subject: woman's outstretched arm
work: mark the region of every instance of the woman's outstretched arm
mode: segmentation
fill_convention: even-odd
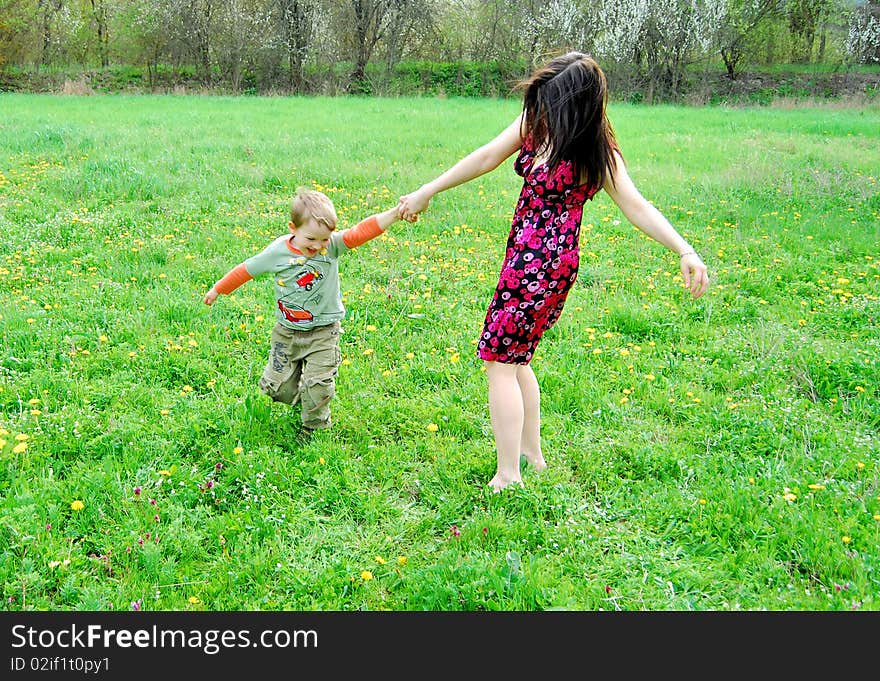
[[[683,275],[685,284],[694,298],[700,297],[707,289],[709,282],[706,266],[693,247],[680,235],[659,210],[645,199],[635,186],[627,171],[621,155],[614,153],[615,163],[613,176],[606,177],[603,188],[618,206],[629,221],[643,232],[679,255],[681,271]]]
[[[438,193],[474,179],[495,169],[506,159],[521,147],[523,141],[521,128],[522,114],[503,131],[492,140],[467,155],[446,171],[417,190],[401,197],[398,206],[401,217],[409,220],[427,208],[431,198]]]

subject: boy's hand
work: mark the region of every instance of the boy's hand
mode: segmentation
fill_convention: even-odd
[[[215,301],[219,295],[217,291],[212,287],[206,294],[203,302],[207,305],[212,305]]]
[[[413,223],[417,222],[418,218],[418,214],[409,212],[408,213],[404,199],[402,196],[396,208],[397,214],[398,219],[406,221]]]
[[[414,222],[417,218],[418,214],[426,209],[431,198],[420,189],[399,198],[398,211],[402,219]]]

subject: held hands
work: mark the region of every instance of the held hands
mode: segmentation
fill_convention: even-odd
[[[684,278],[685,286],[690,289],[691,294],[694,299],[698,298],[706,291],[709,284],[709,278],[707,272],[707,268],[698,254],[694,252],[682,253],[680,259],[680,268]]]
[[[407,220],[411,222],[415,222],[419,213],[426,209],[430,201],[430,197],[426,195],[419,189],[407,195],[400,197],[398,205],[398,213],[401,219]]]

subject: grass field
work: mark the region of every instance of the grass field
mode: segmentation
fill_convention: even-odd
[[[506,126],[518,112],[517,102],[443,99],[329,99],[0,95],[0,577],[3,609],[98,610],[542,610],[880,610],[880,166],[880,109],[728,109],[612,105],[610,113],[636,184],[702,253],[714,283],[696,303],[683,290],[675,256],[631,227],[603,193],[584,211],[581,274],[560,323],[545,337],[533,365],[542,387],[545,473],[524,473],[525,487],[494,495],[485,485],[495,470],[483,373],[473,349],[496,277],[520,183],[509,162],[490,175],[439,195],[417,224],[401,223],[340,262],[347,315],[333,429],[297,445],[297,414],[257,390],[273,321],[271,283],[260,278],[208,308],[201,297],[218,277],[285,231],[289,198],[298,185],[318,187],[334,198],[343,227],[388,206]]]

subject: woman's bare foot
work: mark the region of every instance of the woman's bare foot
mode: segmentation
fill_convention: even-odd
[[[541,472],[547,468],[547,464],[542,454],[541,453],[533,454],[523,453],[523,456],[533,468],[537,472]]]
[[[514,484],[522,486],[523,485],[522,478],[508,479],[497,473],[488,484],[492,488],[495,493],[500,493],[505,488]]]

